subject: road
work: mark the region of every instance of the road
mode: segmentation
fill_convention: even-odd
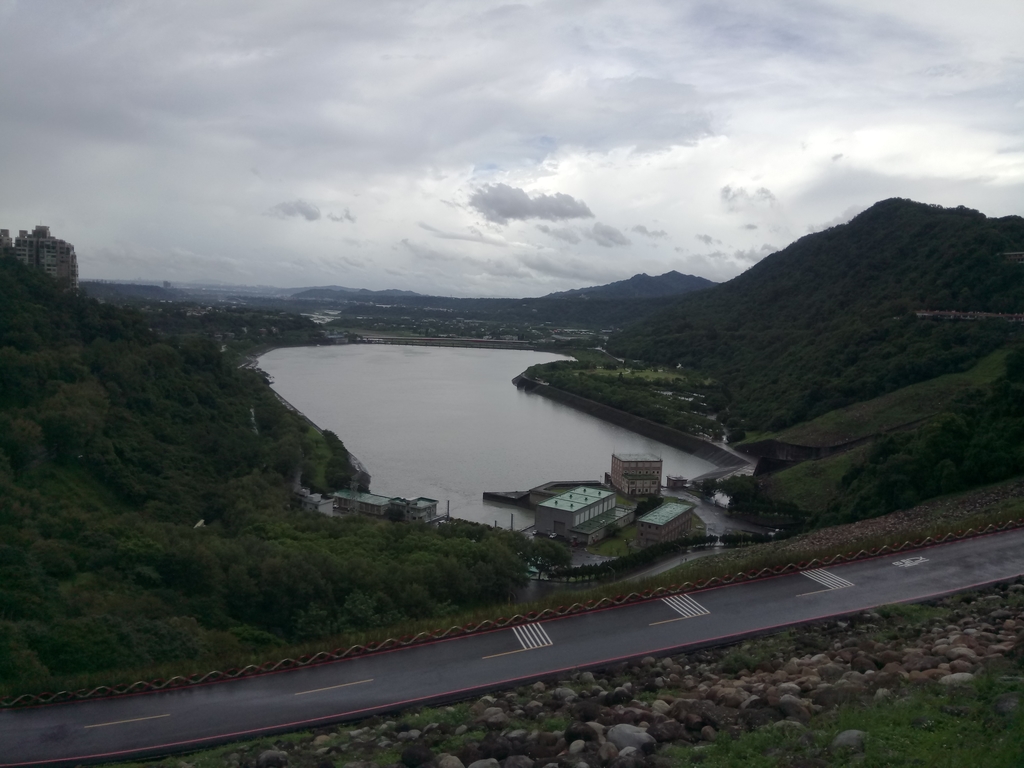
[[[69,766],[194,749],[260,733],[291,730],[364,717],[417,703],[452,701],[480,692],[553,676],[575,667],[599,667],[619,659],[668,653],[721,643],[797,623],[862,611],[887,603],[919,600],[1024,575],[1024,529],[891,556],[635,604],[299,670],[175,691],[0,712],[0,766],[52,765]]]

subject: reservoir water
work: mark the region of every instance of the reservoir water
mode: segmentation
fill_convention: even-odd
[[[559,355],[527,351],[372,345],[281,348],[260,357],[259,366],[274,378],[273,389],[320,427],[334,431],[372,475],[372,492],[388,496],[423,496],[438,499],[442,514],[450,500],[451,516],[509,528],[511,515],[518,530],[533,523],[531,511],[482,501],[483,491],[521,491],[551,480],[601,480],[610,467],[612,452],[653,453],[663,457],[665,473],[691,478],[715,468],[711,463],[549,400],[517,389],[510,381],[530,365],[562,359]]]

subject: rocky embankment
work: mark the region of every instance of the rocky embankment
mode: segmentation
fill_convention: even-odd
[[[944,599],[933,605],[887,609],[810,625],[734,647],[624,663],[496,693],[453,706],[409,711],[395,716],[226,748],[164,763],[166,768],[372,768],[385,766],[455,768],[657,768],[694,763],[732,765],[714,757],[723,744],[769,733],[773,764],[809,767],[845,764],[886,738],[881,733],[840,727],[840,713],[895,708],[919,695],[933,696],[940,718],[983,717],[989,730],[1015,717],[1023,686],[1017,645],[1024,649],[1024,583]],[[991,693],[991,699],[978,704],[979,687]],[[1002,694],[992,693],[994,681],[1002,681]]]

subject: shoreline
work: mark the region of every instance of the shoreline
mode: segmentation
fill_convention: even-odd
[[[718,469],[701,476],[723,477],[756,466],[756,460],[722,444],[714,443],[695,436],[629,413],[605,404],[576,395],[527,377],[524,371],[511,381],[518,389],[550,399],[627,430],[685,452],[712,464]]]

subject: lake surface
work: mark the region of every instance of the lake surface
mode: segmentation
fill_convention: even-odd
[[[372,476],[372,492],[388,496],[423,496],[438,499],[441,514],[449,501],[452,516],[508,528],[513,519],[517,530],[533,523],[532,511],[482,501],[483,491],[520,491],[551,480],[601,480],[610,467],[612,452],[653,453],[663,457],[665,473],[692,478],[715,468],[711,463],[547,399],[518,390],[510,381],[531,365],[564,358],[558,355],[530,351],[442,348],[377,345],[279,348],[259,358],[259,366],[274,378],[273,389],[320,427],[334,431]]]

